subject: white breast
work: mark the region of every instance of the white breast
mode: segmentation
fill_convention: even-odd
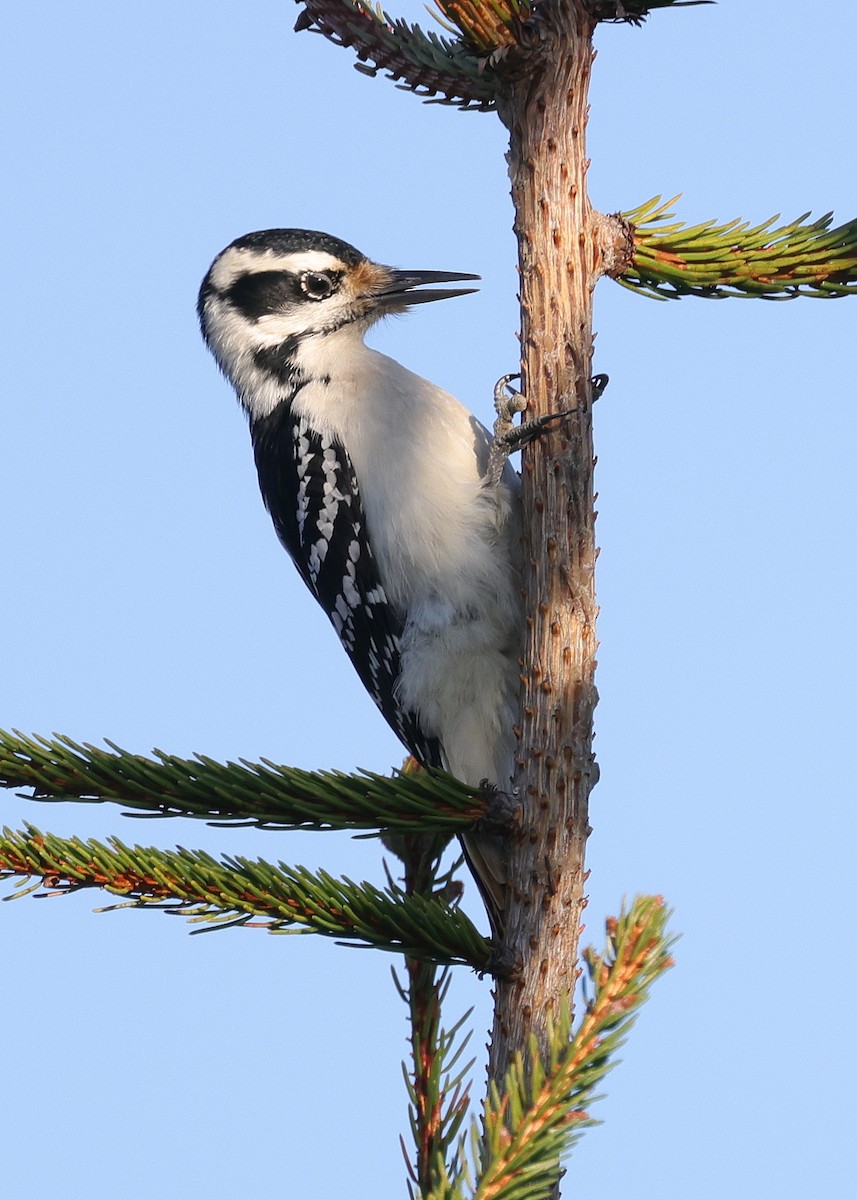
[[[485,489],[482,478],[490,440],[487,432],[458,400],[389,358],[367,348],[351,329],[331,336],[308,340],[300,350],[299,366],[318,382],[303,386],[293,406],[319,428],[337,437],[347,449],[357,474],[373,550],[387,595],[404,619],[400,701],[418,712],[424,729],[440,737],[449,769],[471,783],[484,777],[508,783],[513,700],[522,627],[519,564],[518,476],[508,467],[496,489]]]

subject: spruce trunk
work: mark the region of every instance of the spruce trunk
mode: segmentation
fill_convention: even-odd
[[[602,266],[601,242],[607,221],[589,208],[585,138],[592,53],[592,20],[575,1],[550,12],[554,25],[528,53],[526,79],[510,79],[500,114],[510,133],[509,163],[519,251],[523,390],[528,403],[526,418],[574,408],[566,422],[524,451],[523,478],[526,644],[523,663],[517,780],[524,806],[524,834],[511,846],[506,951],[517,966],[512,978],[498,981],[489,1074],[500,1085],[513,1053],[524,1050],[531,1031],[542,1043],[546,1020],[574,987],[584,888],[589,794],[598,776],[592,748],[596,654],[594,463],[592,420],[592,293]]]

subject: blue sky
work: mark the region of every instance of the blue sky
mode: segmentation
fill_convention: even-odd
[[[257,493],[246,427],[196,334],[194,294],[211,258],[237,234],[280,224],[324,229],[397,266],[480,272],[479,295],[421,310],[376,330],[372,343],[450,389],[488,421],[493,380],[516,367],[515,251],[499,121],[429,105],[351,70],[349,53],[292,28],[298,8],[265,0],[124,6],[89,0],[74,6],[19,6],[6,18],[2,70],[6,310],[0,487],[7,543],[2,591],[0,725],[147,750],[272,758],[302,766],[388,769],[401,755],[275,539]],[[605,281],[597,292],[597,368],[612,378],[597,413],[601,628],[597,746],[603,779],[593,796],[589,932],[596,939],[625,894],[659,891],[676,910],[677,964],[642,1015],[571,1168],[569,1194],[607,1199],[842,1196],[853,1192],[857,979],[853,922],[855,643],[855,300],[654,304]],[[223,1200],[238,1193],[375,1199],[405,1193],[397,1134],[405,1130],[404,1019],[385,957],[241,930],[192,939],[184,922],[155,913],[90,914],[97,896],[21,901],[0,909],[5,1042],[0,1137],[7,1193]],[[686,220],[856,211],[852,4],[831,0],[818,16],[796,0],[722,3],[655,15],[645,28],[600,30],[589,134],[593,202],[607,212],[680,191]],[[190,823],[136,824],[109,808],[39,805],[4,795],[4,822],[285,859],[379,881],[378,848],[341,837],[216,830]],[[475,1003],[476,1047],[489,1021],[488,986],[461,972],[448,1017]]]

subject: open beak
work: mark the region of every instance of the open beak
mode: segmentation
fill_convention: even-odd
[[[430,271],[404,271],[388,268],[388,281],[379,292],[375,293],[375,298],[390,307],[409,307],[416,304],[471,294],[479,289],[470,287],[464,288],[435,288],[425,291],[413,291],[412,289],[429,285],[468,280],[480,280],[480,275],[452,272]]]

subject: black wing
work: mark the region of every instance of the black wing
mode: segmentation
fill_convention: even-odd
[[[266,417],[252,421],[251,428],[260,487],[279,538],[305,582],[330,619],[361,680],[385,718],[413,756],[426,766],[441,766],[439,741],[423,734],[414,713],[400,710],[395,693],[400,666],[401,621],[386,597],[371,548],[356,475],[347,452],[337,440],[313,428],[304,417],[294,413],[285,401]]]

